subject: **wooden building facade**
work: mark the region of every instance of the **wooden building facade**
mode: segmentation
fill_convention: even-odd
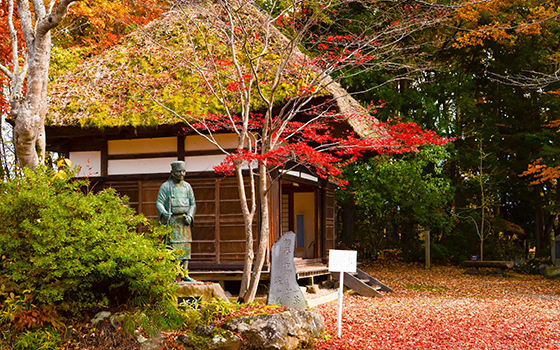
[[[159,19],[133,32],[121,42],[98,56],[89,58],[49,84],[50,109],[47,118],[47,148],[68,158],[81,169],[79,176],[88,176],[96,188],[112,187],[129,198],[129,204],[149,218],[157,218],[155,203],[160,185],[168,179],[173,161],[185,160],[187,169],[186,180],[193,186],[197,207],[193,229],[192,259],[188,266],[190,271],[239,271],[243,266],[245,250],[245,230],[235,178],[218,175],[212,169],[225,158],[224,152],[185,125],[196,117],[204,117],[224,113],[224,107],[205,82],[221,82],[217,89],[233,94],[227,88],[238,80],[227,78],[229,73],[203,68],[204,79],[196,74],[196,66],[230,54],[227,45],[216,45],[225,52],[213,52],[216,56],[204,57],[208,51],[189,39],[202,27],[209,29],[204,35],[213,43],[223,43],[229,40],[223,29],[228,24],[222,18],[222,10],[211,2],[187,2],[180,8],[171,10]],[[335,205],[334,186],[307,169],[284,171],[271,190],[270,201],[270,246],[286,231],[296,232],[296,257],[302,264],[326,262],[329,249],[335,248]],[[313,60],[294,48],[279,31],[270,26],[268,45],[272,54],[263,56],[265,60],[261,66],[259,86],[266,91],[274,80],[271,67],[278,67],[277,52],[290,52],[281,86],[270,103],[280,111],[298,99],[300,89],[316,79],[321,82],[303,109],[295,109],[291,120],[307,122],[320,116],[346,116],[335,120],[337,132],[351,130],[360,137],[368,137],[378,130],[365,124],[363,116],[370,116],[343,88],[314,66]],[[258,20],[265,24],[270,20],[250,2],[239,1],[239,15],[252,23]],[[215,137],[223,149],[233,151],[236,147],[236,135],[216,132]],[[257,99],[251,102],[251,109],[266,110],[264,102]],[[227,101],[237,102],[239,97],[226,95]],[[231,114],[240,113],[240,107],[230,107]],[[239,53],[246,51],[240,47],[233,47]]]
[[[80,170],[78,176],[89,178],[93,186],[98,189],[112,187],[120,194],[129,198],[128,204],[150,219],[157,220],[156,200],[160,185],[169,178],[171,161],[184,160],[187,168],[186,180],[194,189],[197,207],[193,228],[192,259],[188,267],[193,271],[200,270],[238,271],[242,269],[245,251],[245,232],[237,185],[236,177],[225,177],[214,172],[213,168],[225,158],[224,154],[202,136],[181,134],[181,126],[154,129],[113,129],[95,130],[72,127],[47,127],[49,149],[69,158]],[[303,262],[320,263],[326,261],[328,250],[335,247],[335,204],[334,189],[332,185],[308,172],[289,171],[283,174],[281,180],[274,185],[270,198],[270,224],[271,230],[270,245],[285,232],[294,231],[297,237],[296,256]],[[216,134],[216,138],[224,149],[235,150],[236,134]],[[258,218],[253,229],[258,230]]]

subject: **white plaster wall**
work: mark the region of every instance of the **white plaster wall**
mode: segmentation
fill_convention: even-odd
[[[226,155],[208,155],[204,156],[194,156],[185,158],[186,172],[198,172],[209,171],[213,172],[214,171],[213,167],[218,165],[225,159]]]
[[[289,170],[291,171],[285,171],[283,170],[282,172],[292,176],[297,177],[308,180],[316,182],[320,181],[319,180],[319,178],[315,176],[305,173],[306,172],[295,171]]]
[[[177,137],[164,137],[162,138],[148,138],[138,139],[116,140],[108,140],[108,155],[114,155],[139,154],[145,154],[167,152],[177,152]]]
[[[176,152],[177,148],[177,137],[166,137],[162,138],[153,138],[118,140],[108,140],[108,155],[150,154],[168,152]],[[164,157],[162,158],[120,159],[108,160],[108,175],[123,175],[138,174],[167,173],[171,171],[170,164],[178,159],[174,157]],[[186,168],[187,172],[203,172],[207,171],[214,172],[213,167],[220,164],[226,156],[223,154],[215,155],[193,156],[185,158]],[[185,152],[200,151],[219,150],[216,146],[200,135],[190,135],[185,138]],[[237,147],[237,138],[236,134],[215,134],[214,137],[219,144],[225,149],[231,149]],[[99,157],[99,173],[100,171],[100,155]]]
[[[219,150],[219,148],[213,143],[204,137],[199,135],[190,135],[185,138],[185,151],[198,151]],[[233,133],[229,134],[215,134],[211,135],[220,146],[225,149],[233,149],[237,148],[237,135]]]
[[[108,174],[111,175],[148,174],[157,173],[169,173],[171,170],[171,163],[178,160],[174,157],[167,157],[163,158],[151,158],[133,159],[111,160],[108,161]],[[208,155],[206,156],[200,156],[186,157],[185,161],[187,174],[189,172],[202,172],[206,171],[213,172],[213,167],[220,164],[226,156],[224,155]]]
[[[159,173],[170,173],[171,169],[171,163],[178,160],[176,157],[165,157],[161,158],[153,158],[133,159],[111,160],[108,161],[108,174],[111,175],[146,174]]]
[[[77,167],[79,171],[77,175],[79,177],[94,177],[101,176],[101,151],[85,151],[83,152],[70,152],[69,158],[73,166]]]

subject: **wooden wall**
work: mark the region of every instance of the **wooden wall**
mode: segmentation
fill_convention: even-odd
[[[330,188],[325,188],[322,192],[323,197],[324,195],[324,200],[322,201],[323,215],[322,221],[324,226],[323,230],[324,234],[323,236],[325,241],[323,245],[322,253],[322,257],[326,258],[329,249],[335,249],[336,238],[335,223],[335,204],[335,194],[334,189]]]
[[[200,268],[208,268],[237,269],[242,267],[245,250],[245,236],[244,223],[239,200],[237,185],[235,178],[190,178],[186,179],[191,185],[195,194],[197,208],[194,220],[193,231],[192,258],[189,267],[193,269]],[[158,215],[155,205],[160,185],[166,180],[157,180],[119,181],[107,181],[103,187],[111,187],[121,194],[129,197],[129,204],[147,217],[156,220]]]
[[[121,194],[129,197],[129,204],[148,218],[157,219],[156,200],[160,185],[169,178],[170,163],[175,160],[184,160],[187,165],[187,180],[192,186],[195,193],[197,208],[193,229],[192,260],[188,266],[192,269],[242,269],[245,249],[244,223],[240,206],[235,178],[222,178],[213,173],[213,166],[219,164],[224,157],[223,153],[201,136],[195,135],[182,136],[173,131],[158,130],[137,134],[137,130],[126,133],[110,130],[103,135],[75,134],[78,130],[69,130],[55,138],[51,135],[49,148],[73,159],[74,164],[83,167],[79,176],[88,176],[102,187],[113,187]],[[314,216],[314,241],[313,252],[306,252],[305,258],[328,258],[328,250],[335,247],[334,191],[323,181],[305,171],[287,171],[282,178],[294,184],[290,191],[301,191],[315,194],[315,202],[308,204],[317,207]],[[282,197],[286,189],[284,185],[276,184],[270,190],[270,224],[271,232],[269,248],[287,229],[294,230],[293,202],[287,207],[282,208]],[[216,141],[225,149],[232,150],[235,146],[235,134],[215,134]],[[255,223],[254,232],[258,231]],[[178,136],[162,136],[162,134]]]

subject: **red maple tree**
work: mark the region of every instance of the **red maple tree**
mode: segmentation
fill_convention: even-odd
[[[269,244],[269,194],[271,188],[287,171],[304,168],[319,177],[344,185],[338,178],[340,167],[368,152],[395,153],[414,151],[423,144],[442,144],[448,141],[429,131],[424,131],[415,123],[380,122],[342,89],[332,76],[342,77],[359,70],[376,69],[390,65],[408,71],[420,70],[429,62],[423,62],[421,57],[407,57],[404,53],[416,45],[414,34],[442,20],[441,11],[425,7],[390,8],[409,20],[388,22],[373,29],[366,25],[361,34],[347,33],[336,35],[320,33],[327,27],[332,34],[332,23],[339,23],[342,31],[348,22],[336,17],[341,7],[356,3],[369,11],[370,2],[346,1],[336,4],[326,1],[292,5],[275,4],[266,9],[238,0],[224,0],[202,5],[191,4],[183,8],[182,30],[189,43],[181,48],[190,74],[198,75],[208,94],[206,105],[211,105],[221,113],[198,112],[179,113],[163,100],[157,102],[162,110],[184,121],[186,132],[197,132],[225,152],[227,158],[214,170],[223,173],[236,175],[246,230],[246,250],[244,272],[239,299],[248,303],[254,299]],[[213,134],[225,130],[238,134],[237,151],[230,152],[220,147]],[[174,53],[174,49],[159,38],[158,44],[165,52]],[[258,212],[259,232],[253,233],[253,223]],[[303,54],[301,47],[314,54]],[[383,108],[381,102],[371,108]],[[255,236],[258,243],[254,250]],[[157,93],[151,96],[157,101]]]

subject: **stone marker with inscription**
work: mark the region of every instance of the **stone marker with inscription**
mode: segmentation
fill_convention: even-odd
[[[284,306],[301,310],[306,310],[306,304],[304,296],[296,280],[296,272],[294,260],[294,251],[296,235],[292,232],[288,232],[283,235],[273,244],[271,252],[271,262],[270,285],[267,304],[278,304]]]

